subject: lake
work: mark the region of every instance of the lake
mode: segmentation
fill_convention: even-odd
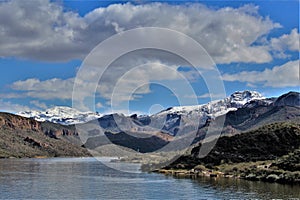
[[[0,198],[3,199],[277,199],[300,198],[300,186],[283,185],[274,183],[266,183],[232,179],[220,178],[216,179],[207,177],[195,180],[189,179],[181,179],[154,173],[130,173],[122,172],[109,168],[94,158],[52,158],[48,159],[4,159],[0,160]],[[125,163],[114,163],[121,168],[128,169],[138,172],[140,165]],[[103,162],[110,162],[104,158]]]

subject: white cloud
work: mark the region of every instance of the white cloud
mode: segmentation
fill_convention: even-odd
[[[123,67],[116,65],[109,67],[98,83],[98,78],[95,73],[89,73],[84,76],[85,80],[76,79],[77,83],[80,85],[79,94],[76,94],[75,99],[73,97],[73,89],[75,78],[64,79],[66,80],[55,78],[43,81],[35,78],[17,81],[11,84],[10,86],[15,92],[8,95],[8,96],[14,98],[25,98],[27,97],[47,100],[54,99],[71,100],[72,98],[77,101],[83,101],[87,98],[91,97],[91,94],[87,92],[94,86],[98,86],[96,91],[96,97],[100,96],[106,100],[113,103],[114,107],[130,100],[135,100],[141,98],[143,94],[151,93],[150,87],[150,83],[160,84],[162,86],[172,90],[176,94],[181,95],[189,92],[190,90],[188,86],[189,82],[189,75],[186,80],[183,72],[179,72],[177,66],[173,65],[166,65],[157,61],[150,63],[144,64],[133,67]],[[46,107],[35,101],[30,103],[41,108]],[[103,104],[97,103],[96,108],[102,108]],[[86,110],[88,109],[81,104],[80,109]],[[8,94],[0,95],[4,97]],[[114,108],[119,110],[122,108]]]
[[[272,38],[271,41],[271,45],[274,50],[281,51],[288,50],[295,51],[299,51],[300,49],[299,42],[300,36],[297,29],[296,28],[290,31],[292,32],[289,34],[285,34],[281,36],[278,38]]]
[[[108,99],[113,98],[113,103],[117,104],[123,101],[127,101],[139,98],[141,94],[145,94],[150,92],[149,84],[153,82],[154,83],[159,83],[163,85],[165,81],[178,81],[183,78],[177,70],[178,67],[174,66],[167,66],[158,62],[151,63],[142,65],[135,67],[128,71],[118,78],[116,84],[110,85],[110,89],[107,91],[101,91],[101,83],[104,85],[108,85],[102,82],[99,84],[100,88],[100,94]],[[140,95],[133,95],[137,93]]]
[[[66,60],[81,56],[86,52],[86,46],[81,45],[82,42],[78,36],[79,31],[84,29],[87,25],[82,18],[73,12],[64,12],[62,7],[55,3],[51,3],[46,0],[28,1],[17,0],[13,1],[2,1],[0,4],[0,29],[0,44],[1,42],[0,53],[1,56],[12,56],[28,58],[34,58],[44,60]]]
[[[73,78],[68,79],[64,80],[56,78],[51,79],[43,81],[40,80],[35,78],[31,78],[23,81],[17,81],[12,84],[11,87],[14,90],[23,92],[19,96],[46,99],[71,99],[72,97],[72,92],[74,80]]]
[[[269,42],[259,44],[259,40],[275,28],[281,25],[259,15],[257,6],[249,5],[238,8],[230,8],[212,9],[200,4],[186,4],[174,5],[162,3],[153,3],[138,5],[133,5],[129,3],[111,5],[105,8],[99,8],[92,11],[83,17],[72,11],[67,12],[59,5],[53,2],[45,1],[5,1],[0,3],[0,57],[20,57],[34,59],[55,61],[79,58],[84,58],[86,54],[100,42],[116,33],[139,27],[161,27],[173,29],[187,34],[200,43],[212,57],[216,63],[246,62],[263,63],[272,61],[271,51],[279,51],[286,48],[292,50],[297,48],[292,42],[295,38],[295,29],[290,35],[274,38]],[[180,77],[176,71],[180,65],[187,66],[186,62],[170,53],[151,50],[144,50],[140,52],[134,52],[115,61],[104,73],[100,80],[96,93],[108,101],[112,98],[112,91],[117,92],[118,102],[131,100],[140,97],[140,95],[132,95],[134,91],[139,94],[145,94],[150,92],[149,83],[153,81],[173,81],[174,86],[179,84]],[[41,80],[32,78],[15,82],[10,87],[19,93],[5,94],[11,97],[29,97],[43,99],[72,99],[73,86],[75,78]],[[261,77],[257,82],[267,86],[272,83],[276,85],[290,85],[284,81],[277,83],[264,74],[271,73],[278,74],[275,67],[268,72],[242,72],[240,78],[234,74],[225,74],[225,80],[230,81],[238,80],[253,85],[257,84],[254,78]],[[82,82],[79,97],[86,97],[85,91],[98,80],[97,74],[89,71],[86,77],[89,82]],[[195,72],[179,72],[191,79],[195,78]],[[174,69],[174,71],[166,71],[161,65],[166,65]],[[160,34],[155,39],[163,42],[164,40]],[[243,73],[247,75],[255,74],[250,78],[244,77]],[[210,97],[206,94],[198,96],[198,98]],[[145,68],[134,68],[143,64]],[[294,78],[286,81],[293,82]],[[287,67],[282,66],[284,72]],[[103,69],[106,66],[98,66]],[[102,62],[97,60],[98,65]],[[286,43],[287,47],[282,46]]]
[[[67,60],[77,58],[82,58],[97,44],[112,35],[121,31],[139,27],[161,27],[173,29],[187,34],[195,39],[204,47],[217,63],[244,62],[251,62],[262,63],[270,61],[272,58],[265,46],[253,45],[259,38],[267,34],[273,29],[281,25],[272,22],[269,18],[263,18],[258,13],[258,7],[252,5],[248,5],[238,8],[232,8],[228,7],[219,9],[212,9],[196,3],[174,5],[163,3],[151,3],[139,5],[134,5],[129,3],[119,4],[114,4],[104,8],[99,8],[92,11],[83,17],[79,16],[76,12],[72,11],[67,12],[59,5],[54,2],[44,1],[5,1],[0,3],[0,24],[0,56],[7,57],[13,56],[18,57],[31,58],[43,60]],[[158,34],[157,39],[162,40]]]
[[[89,73],[84,81],[80,82],[81,89],[79,94],[76,95],[83,98],[88,96],[85,92],[88,88],[98,84],[98,88],[96,93],[101,95],[104,99],[110,100],[114,91],[120,102],[134,99],[133,93],[140,94],[145,94],[150,92],[149,86],[148,84],[152,81],[161,81],[176,80],[180,78],[180,73],[176,71],[177,66],[166,66],[158,62],[138,66],[131,69],[117,66],[108,69],[108,70],[102,77],[98,83],[98,77],[95,76],[95,73]],[[74,78],[64,79],[66,80],[55,78],[42,81],[34,78],[24,80],[16,81],[10,85],[11,89],[19,92],[3,95],[2,93],[1,97],[5,98],[18,98],[27,97],[43,99],[65,99],[70,100],[72,97],[74,82]]]
[[[300,85],[299,70],[299,60],[294,60],[296,61],[291,61],[284,64],[280,66],[276,66],[271,69],[266,69],[263,71],[244,71],[239,73],[233,74],[224,74],[223,76],[223,80],[228,81],[235,81],[244,82],[251,86],[257,86],[262,84],[265,87],[281,88],[282,87],[296,87]]]
[[[281,36],[278,38],[272,38],[270,42],[270,47],[274,52],[276,57],[283,58],[285,58],[289,56],[285,53],[287,50],[292,51],[298,51],[300,50],[300,46],[299,42],[300,38],[300,35],[297,29],[296,28],[292,30],[291,30],[290,34],[285,34]]]
[[[0,99],[0,111],[4,112],[15,113],[22,111],[24,111],[29,110],[29,107],[18,104],[15,104],[8,101],[4,101]]]
[[[30,101],[30,105],[31,104],[40,109],[46,110],[48,107],[45,103],[35,100],[31,100],[33,101]]]
[[[96,108],[103,108],[103,105],[99,102],[97,103],[96,104]]]

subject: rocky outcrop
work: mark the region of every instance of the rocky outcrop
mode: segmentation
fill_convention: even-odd
[[[68,156],[88,156],[90,155],[88,151],[80,146],[80,139],[78,136],[78,134],[73,126],[64,126],[47,122],[38,122],[33,119],[27,118],[6,113],[0,113],[0,158],[17,157],[45,157]]]
[[[38,122],[32,119],[26,118],[20,116],[14,115],[7,113],[0,113],[0,127],[3,127],[13,129],[25,130],[40,131],[41,129],[41,123]]]
[[[74,126],[66,126],[58,124],[56,124],[48,122],[39,122],[31,118],[27,118],[7,113],[0,113],[0,128],[6,128],[4,129],[31,131],[42,132],[48,136],[54,138],[58,138],[64,136],[78,136],[78,132],[76,130]]]

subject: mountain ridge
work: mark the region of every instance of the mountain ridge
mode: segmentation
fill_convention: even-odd
[[[215,125],[221,128],[208,134],[208,137],[215,136],[231,136],[260,127],[267,124],[277,122],[287,122],[296,123],[300,121],[300,107],[298,103],[299,93],[291,93],[288,95],[282,96],[281,98],[267,99],[256,99],[249,102],[243,106],[234,110],[232,110],[223,115],[213,118],[205,118],[205,120],[201,119],[201,115],[195,115],[195,118],[189,118],[176,113],[168,113],[165,118],[166,122],[162,123],[160,118],[155,118],[152,116],[142,116],[142,118],[134,115],[128,117],[123,115],[114,114],[105,116],[94,121],[90,127],[87,123],[83,128],[87,132],[88,142],[84,144],[94,150],[97,146],[95,141],[101,138],[105,135],[115,135],[110,142],[124,145],[135,150],[134,145],[127,145],[130,143],[126,140],[132,136],[140,138],[139,145],[143,142],[151,143],[152,141],[145,139],[151,137],[154,139],[162,139],[171,144],[175,144],[176,145],[175,149],[182,146],[180,142],[181,138],[192,134],[194,139],[188,145],[192,145],[206,138],[207,133],[209,128],[214,129]],[[288,105],[278,105],[278,102],[288,102]],[[97,129],[88,130],[93,125],[99,126]],[[120,142],[116,135],[122,135],[122,142]],[[197,123],[198,121],[203,120],[203,123]],[[289,101],[283,100],[287,98],[291,99]],[[161,143],[163,147],[166,144]]]
[[[147,152],[162,148],[167,144],[180,145],[180,137],[186,135],[196,132],[196,136],[193,142],[194,145],[204,138],[211,123],[217,123],[224,118],[223,128],[221,134],[227,136],[239,134],[269,123],[290,121],[288,122],[296,123],[300,121],[300,95],[296,92],[289,92],[277,98],[249,98],[240,105],[240,107],[233,110],[229,110],[226,114],[214,117],[207,117],[203,121],[200,115],[195,114],[195,118],[189,118],[188,112],[186,115],[178,113],[167,113],[166,117],[166,121],[160,122],[161,118],[155,118],[155,115],[151,116],[139,116],[135,115],[127,116],[120,114],[116,114],[106,115],[88,122],[81,124],[77,127],[74,125],[62,125],[58,123],[46,122],[39,122],[31,118],[27,118],[7,113],[0,113],[0,127],[2,131],[7,131],[11,134],[16,131],[18,137],[24,138],[20,141],[30,144],[39,144],[39,140],[34,139],[32,135],[27,139],[20,135],[21,132],[30,133],[34,132],[55,140],[62,140],[73,144],[79,146],[83,145],[88,148],[94,150],[103,145],[110,144],[120,145],[135,151],[140,150],[143,152]],[[94,141],[105,137],[108,143],[98,143]],[[81,134],[81,125],[87,133],[87,138]],[[147,147],[143,148],[142,145],[145,141]],[[96,129],[89,125],[97,125]],[[202,120],[203,124],[196,122]],[[230,105],[233,102],[227,101]]]
[[[73,108],[65,106],[56,106],[43,111],[37,111],[33,110],[29,111],[24,111],[16,113],[18,115],[29,118],[33,118],[38,121],[44,122],[45,121],[62,124],[65,125],[69,125],[83,123],[96,119],[106,116],[100,114],[96,112],[81,112]],[[182,112],[185,110],[193,110],[202,109],[206,112],[218,115],[225,114],[226,111],[218,109],[219,113],[213,111],[214,107],[224,101],[229,104],[232,104],[235,109],[254,99],[265,99],[259,92],[246,90],[244,91],[238,91],[232,94],[224,99],[217,100],[200,105],[188,106],[179,106],[171,107],[165,110],[163,110],[151,116],[156,116],[167,111],[169,112],[173,109],[175,113]],[[229,107],[229,105],[221,105],[224,107]],[[115,114],[120,114],[119,112]]]
[[[235,116],[243,115],[242,119],[249,115],[249,112],[252,108],[253,119],[248,118],[248,126],[250,123],[256,123],[255,116],[262,118],[263,117],[262,113],[268,116],[267,111],[276,113],[285,111],[276,111],[276,109],[281,109],[280,106],[294,106],[299,107],[300,103],[299,97],[299,93],[295,92],[290,92],[282,95],[277,98],[266,98],[257,92],[246,90],[244,91],[238,91],[223,99],[210,102],[206,104],[191,106],[172,107],[152,115],[140,115],[142,116],[135,115],[127,116],[118,113],[105,115],[101,115],[97,113],[82,113],[72,108],[60,107],[56,107],[45,112],[41,112],[36,116],[27,113],[30,117],[39,121],[48,121],[60,124],[68,125],[73,124],[82,124],[95,121],[106,131],[117,133],[129,131],[138,132],[162,132],[172,136],[183,135],[191,131],[207,125],[208,121],[214,120],[228,114],[225,124],[226,127],[228,121],[233,120]],[[296,113],[298,109],[292,108],[286,108],[289,112]],[[282,113],[282,119],[283,121],[286,114]],[[294,114],[289,117],[294,119],[295,115]],[[70,114],[66,113],[68,110],[72,111]],[[58,116],[62,112],[62,117]]]

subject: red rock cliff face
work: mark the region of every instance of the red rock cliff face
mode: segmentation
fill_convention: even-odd
[[[24,130],[41,131],[41,123],[34,120],[10,114],[5,113],[1,113],[0,116],[0,127],[10,128],[11,129]]]
[[[3,128],[15,130],[29,130],[39,132],[41,132],[49,136],[49,137],[53,137],[57,138],[63,136],[71,136],[78,135],[78,134],[75,129],[70,128],[63,126],[62,126],[55,124],[51,125],[51,123],[48,123],[46,127],[44,126],[43,128],[43,122],[39,122],[32,119],[27,118],[7,113],[0,113],[0,128]]]

